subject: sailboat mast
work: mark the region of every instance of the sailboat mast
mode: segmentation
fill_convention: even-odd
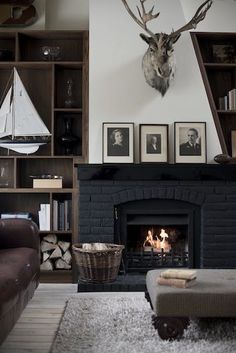
[[[16,138],[15,137],[15,101],[13,98],[12,103],[12,139]],[[13,84],[13,97],[15,96],[16,92],[16,70],[14,66]]]

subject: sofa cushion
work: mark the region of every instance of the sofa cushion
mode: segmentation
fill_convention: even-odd
[[[0,315],[2,315],[8,311],[17,301],[22,291],[26,289],[33,276],[37,272],[39,260],[37,253],[34,249],[28,248],[18,248],[16,249],[4,249],[0,250]]]

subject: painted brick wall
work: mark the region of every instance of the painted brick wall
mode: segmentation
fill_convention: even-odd
[[[81,180],[79,183],[80,196],[79,197],[79,242],[114,242],[114,207],[123,203],[130,201],[148,199],[162,199],[186,201],[201,207],[201,267],[216,268],[236,268],[236,182],[218,181],[154,181],[94,180]]]

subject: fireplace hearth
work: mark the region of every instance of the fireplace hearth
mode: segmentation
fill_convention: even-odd
[[[149,268],[166,267],[225,268],[236,268],[236,165],[159,165],[155,164],[139,165],[120,165],[78,165],[79,199],[79,235],[78,242],[94,242],[121,243],[125,245],[124,262],[124,270],[129,274],[136,272],[145,273]],[[168,236],[165,240],[168,248],[162,247],[156,250],[152,245],[144,244],[150,231],[155,241],[160,242],[164,239],[160,236],[162,228]]]

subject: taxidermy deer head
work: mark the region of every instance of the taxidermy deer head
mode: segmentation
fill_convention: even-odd
[[[137,7],[139,19],[131,10],[126,0],[122,0],[123,4],[130,15],[134,20],[144,31],[148,33],[148,36],[142,33],[140,35],[143,40],[148,44],[148,48],[143,57],[142,65],[145,78],[148,84],[160,92],[164,96],[169,86],[171,80],[174,76],[175,70],[175,62],[173,53],[175,44],[179,38],[182,32],[196,28],[197,24],[205,18],[207,12],[212,4],[212,0],[207,0],[202,3],[191,20],[186,24],[177,30],[176,31],[172,30],[171,34],[161,33],[153,33],[147,26],[148,22],[158,17],[160,13],[153,14],[154,6],[148,11],[146,11],[144,4],[146,0],[140,0],[141,8]]]

